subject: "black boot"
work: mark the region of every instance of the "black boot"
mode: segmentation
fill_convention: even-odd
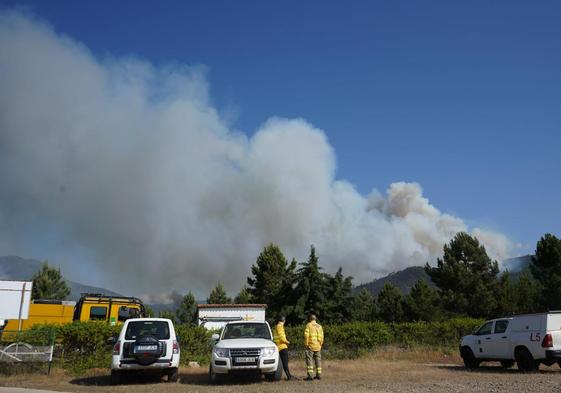
[[[310,375],[309,374],[305,380],[308,381],[313,381],[313,377]]]
[[[320,380],[321,380],[321,375],[317,374],[319,375],[316,375],[315,379]]]

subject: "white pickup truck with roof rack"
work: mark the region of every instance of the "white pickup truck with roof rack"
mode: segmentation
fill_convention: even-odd
[[[467,368],[477,368],[482,361],[499,361],[504,368],[510,368],[516,363],[518,368],[523,371],[536,371],[541,363],[550,366],[556,363],[561,366],[561,311],[552,311],[545,313],[531,314],[495,319],[486,322],[472,334],[463,337],[460,346],[460,353]]]

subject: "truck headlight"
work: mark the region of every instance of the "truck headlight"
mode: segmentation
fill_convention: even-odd
[[[213,350],[214,354],[218,357],[223,358],[229,357],[229,349],[225,348],[214,348]]]
[[[267,347],[262,349],[262,355],[265,357],[269,357],[275,354],[276,350],[276,347]]]

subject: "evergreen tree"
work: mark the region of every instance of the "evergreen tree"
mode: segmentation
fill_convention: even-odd
[[[247,278],[248,288],[247,288],[252,302],[268,304],[267,313],[270,318],[275,318],[282,314],[288,317],[293,312],[294,298],[293,287],[295,279],[295,272],[297,264],[295,259],[289,264],[278,246],[270,244],[263,249],[258,257],[255,264],[251,267],[252,276]]]
[[[515,291],[511,276],[508,271],[501,274],[498,285],[498,309],[495,316],[509,316],[518,313],[518,307],[517,300],[515,296]]]
[[[516,306],[516,313],[521,314],[538,312],[543,309],[540,304],[541,287],[539,285],[528,273],[523,273],[513,285],[513,296]]]
[[[239,304],[249,304],[253,303],[252,296],[247,286],[244,285],[241,289],[237,296],[235,297],[234,302],[234,303]]]
[[[326,282],[325,275],[321,273],[318,259],[313,244],[310,249],[310,254],[307,262],[301,263],[301,267],[297,272],[296,292],[297,296],[296,306],[294,310],[293,318],[299,322],[304,322],[307,314],[311,312],[316,313],[321,319],[323,315],[325,301],[326,287]]]
[[[197,303],[194,296],[190,290],[183,298],[176,312],[176,317],[179,322],[183,324],[196,325],[197,309]]]
[[[549,310],[557,310],[561,309],[561,240],[551,234],[546,234],[538,241],[535,254],[530,265],[530,269],[533,276],[541,286],[540,295],[540,302],[542,307],[542,311]]]
[[[405,297],[404,306],[405,319],[412,321],[432,321],[439,320],[442,316],[442,311],[440,307],[440,299],[437,290],[429,286],[425,280],[418,280],[412,288],[409,294]]]
[[[375,320],[376,316],[376,309],[375,300],[371,293],[364,287],[354,298],[352,304],[352,320],[359,321],[371,321]]]
[[[231,298],[227,296],[225,289],[221,283],[218,283],[214,289],[211,292],[208,298],[207,299],[207,303],[210,304],[229,304],[232,302]]]
[[[352,289],[352,277],[345,277],[342,273],[342,268],[340,267],[334,276],[325,275],[326,287],[325,304],[323,305],[324,309],[322,319],[331,323],[341,323],[351,320],[352,311],[348,305],[352,304],[353,298],[351,293]]]
[[[59,268],[50,267],[46,260],[42,265],[39,271],[37,271],[33,277],[32,296],[33,299],[65,300],[70,293],[70,289],[63,278]]]
[[[459,232],[449,244],[444,245],[444,253],[443,258],[437,260],[437,267],[432,267],[426,264],[425,270],[437,286],[445,309],[452,313],[464,314],[478,318],[485,318],[494,314],[498,308],[498,286],[497,275],[499,271],[497,262],[490,259],[483,245],[475,238],[464,232]]]
[[[404,318],[403,305],[404,297],[400,289],[389,283],[385,283],[383,288],[379,294],[377,299],[378,315],[384,322],[402,322]]]

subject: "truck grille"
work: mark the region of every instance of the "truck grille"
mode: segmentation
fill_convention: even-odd
[[[230,349],[230,356],[233,357],[257,357],[260,355],[260,351],[262,351],[258,348],[248,348],[246,349]]]

